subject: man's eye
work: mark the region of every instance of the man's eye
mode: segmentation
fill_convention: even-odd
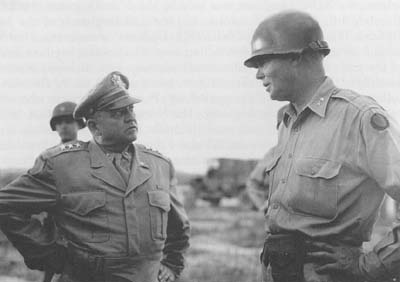
[[[117,118],[121,117],[123,115],[123,111],[119,110],[115,110],[117,111],[112,111],[111,114],[112,117]]]

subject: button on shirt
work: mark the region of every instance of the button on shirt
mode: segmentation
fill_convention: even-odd
[[[269,191],[269,207],[266,214],[268,231],[274,233],[285,231],[299,231],[314,237],[338,236],[343,240],[358,245],[370,239],[372,228],[385,192],[400,201],[400,136],[398,126],[373,99],[353,92],[336,88],[331,79],[326,78],[306,108],[297,114],[291,105],[287,105],[279,131],[278,145],[268,152],[262,162],[264,166],[264,182]]]

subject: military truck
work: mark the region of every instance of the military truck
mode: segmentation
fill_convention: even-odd
[[[247,201],[247,195],[245,192],[245,185],[248,177],[256,165],[259,160],[253,159],[242,159],[220,158],[209,160],[207,172],[204,176],[193,178],[190,184],[195,191],[196,197],[209,202],[213,205],[218,206],[222,198],[227,197],[227,198],[238,197],[243,201]]]

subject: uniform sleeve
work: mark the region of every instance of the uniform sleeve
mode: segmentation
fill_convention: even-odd
[[[44,227],[36,220],[31,220],[31,215],[44,211],[49,211],[54,207],[58,198],[58,194],[55,188],[54,182],[51,176],[51,169],[46,159],[41,156],[35,162],[34,166],[25,174],[15,180],[5,187],[0,190],[0,227],[10,241],[18,250],[24,258],[26,263],[30,268],[44,270],[46,258],[52,257],[54,253],[60,251],[56,242],[57,237],[55,223],[50,219]],[[53,256],[49,263],[57,263]]]
[[[269,188],[268,181],[266,171],[266,159],[264,158],[258,162],[256,166],[250,175],[247,181],[246,185],[246,189],[250,199],[257,209],[262,211],[266,211],[268,204],[267,202],[268,198],[268,186]]]
[[[359,147],[359,166],[390,196],[397,201],[400,201],[400,132],[398,124],[383,110],[379,108],[373,108],[366,111],[363,116],[361,122],[361,137]],[[397,226],[376,244],[373,250],[361,256],[359,262],[360,269],[363,274],[371,280],[377,279],[378,280],[399,276],[400,262],[400,226]]]
[[[361,136],[360,143],[358,147],[359,151],[358,164],[364,172],[377,182],[378,185],[390,196],[397,201],[400,201],[400,129],[397,123],[383,110],[379,108],[373,108],[366,111],[363,115],[361,121]]]
[[[163,250],[164,256],[162,263],[173,270],[176,275],[180,274],[184,268],[184,252],[189,248],[190,227],[188,218],[182,204],[177,197],[176,188],[177,180],[175,176],[175,172],[171,164],[170,199],[171,197],[171,209],[168,214],[167,239]]]
[[[59,197],[59,195],[55,187],[55,183],[51,174],[52,170],[48,160],[41,156],[35,161],[34,167],[25,174],[21,176],[0,190],[0,221],[8,219],[7,214],[16,214],[29,216],[33,214],[48,210],[54,207]]]

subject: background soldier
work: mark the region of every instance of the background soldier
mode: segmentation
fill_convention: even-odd
[[[50,126],[52,130],[57,132],[60,138],[60,143],[65,143],[73,141],[77,141],[78,135],[78,131],[86,126],[83,118],[75,120],[73,117],[73,113],[77,105],[74,102],[66,101],[59,104],[57,104],[53,110],[51,119],[50,120]],[[47,212],[40,212],[42,213],[32,215],[32,219],[38,220],[42,226],[45,226],[46,220],[49,220]],[[54,273],[46,271],[45,275],[44,282],[50,281]]]
[[[58,273],[63,273],[59,281],[105,281],[109,282],[136,281],[174,281],[183,269],[184,265],[183,253],[188,248],[189,232],[189,224],[185,211],[176,197],[176,181],[174,169],[170,161],[159,153],[148,149],[142,145],[131,143],[137,139],[137,123],[132,105],[141,101],[128,94],[129,80],[119,72],[113,72],[105,77],[82,101],[75,110],[75,119],[84,117],[93,136],[93,140],[89,142],[75,141],[52,148],[42,153],[28,173],[22,176],[4,188],[0,190],[0,218],[3,230],[25,258],[28,265],[32,268],[49,270]],[[66,246],[59,244],[49,227],[46,235],[36,230],[27,230],[26,216],[46,210],[52,215],[61,235],[67,242]]]
[[[78,137],[78,131],[86,126],[84,121],[82,118],[75,120],[73,117],[73,113],[76,107],[76,103],[68,101],[57,104],[53,110],[52,115],[50,122],[50,126],[52,131],[56,131],[60,137],[62,143],[64,143],[72,141],[76,141]]]
[[[325,76],[323,59],[330,51],[319,24],[308,14],[296,11],[286,11],[270,16],[259,24],[252,38],[252,55],[244,64],[249,67],[257,68],[256,78],[261,80],[272,100],[291,102],[283,108],[283,119],[279,126],[278,144],[268,152],[252,176],[253,192],[258,186],[264,194],[267,188],[269,204],[266,211],[267,235],[262,256],[263,265],[271,270],[263,273],[265,281],[282,281],[350,281],[377,280],[394,277],[399,273],[400,253],[400,227],[396,227],[368,253],[362,253],[362,243],[370,240],[371,231],[385,193],[400,201],[400,135],[397,125],[386,112],[372,99],[349,90],[337,88],[331,79]]]

